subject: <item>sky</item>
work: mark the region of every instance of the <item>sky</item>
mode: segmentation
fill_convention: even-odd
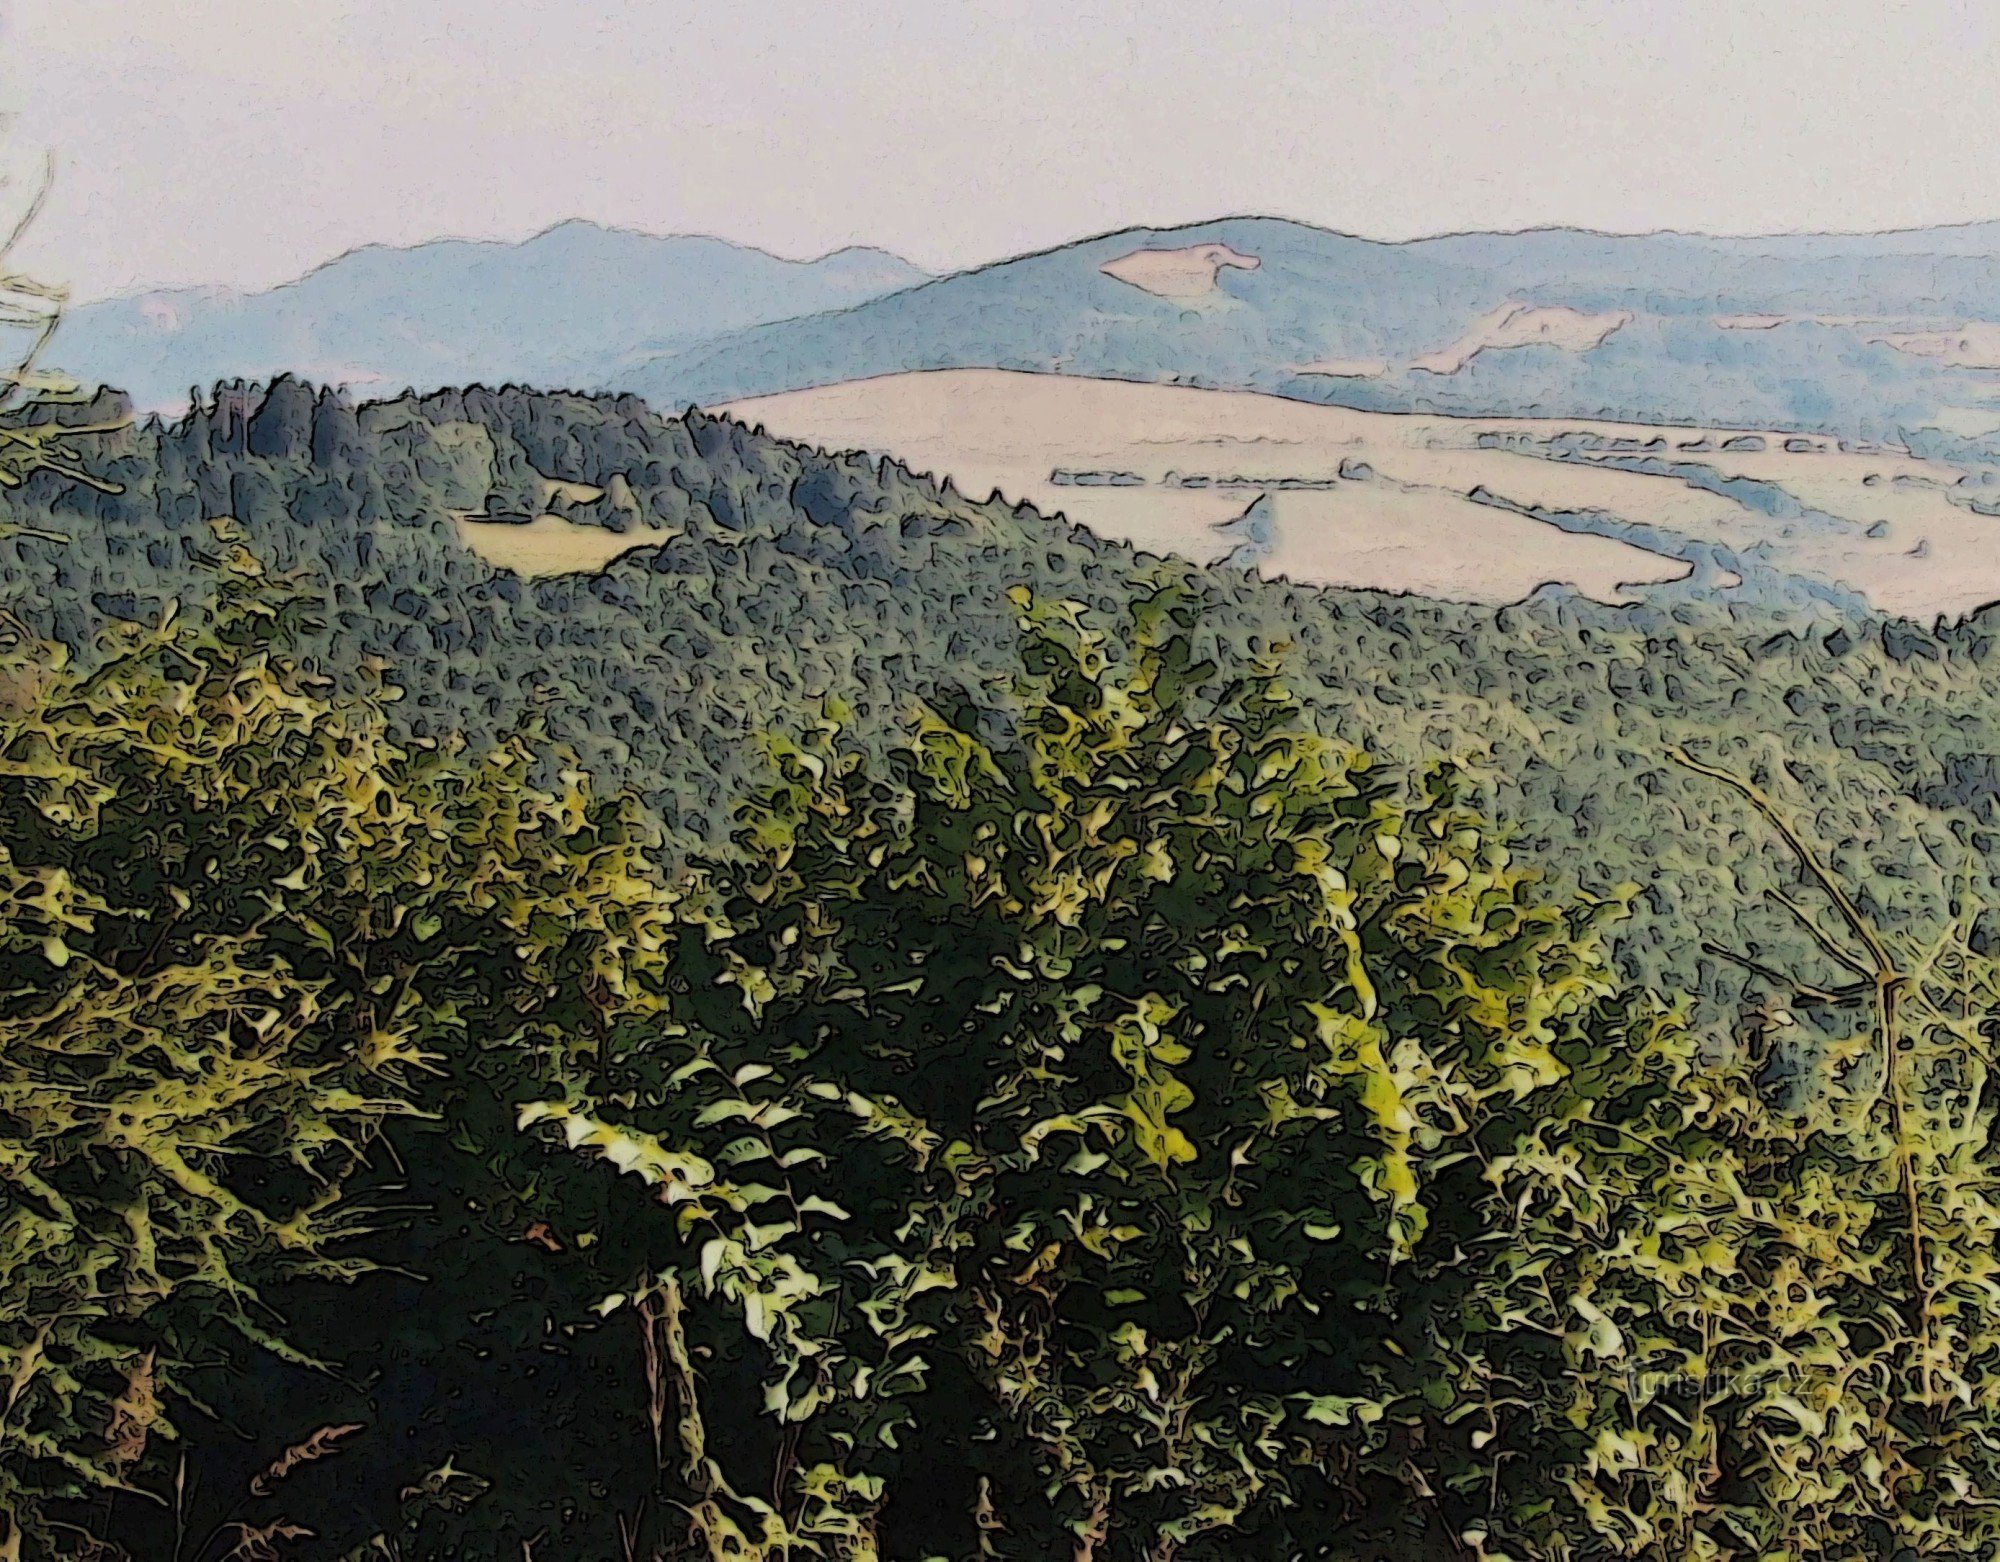
[[[713,233],[794,257],[874,243],[936,270],[961,267],[1107,230],[1255,211],[1381,238],[1550,224],[1739,233],[1869,229],[2000,218],[2000,5],[1972,0],[982,0],[0,0],[0,100],[16,200],[37,157],[53,152],[60,175],[20,259],[86,298],[157,285],[271,286],[353,246],[452,236],[519,238],[571,216],[653,231]]]

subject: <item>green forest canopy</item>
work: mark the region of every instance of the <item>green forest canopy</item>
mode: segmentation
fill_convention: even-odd
[[[364,406],[285,380],[91,440],[101,492],[43,473],[6,497],[0,571],[16,651],[4,727],[8,961],[8,1481],[15,1544],[79,1555],[78,1528],[140,1555],[726,1555],[1158,1557],[1352,1555],[1874,1557],[1991,1546],[1986,922],[1995,747],[1987,627],[1725,612],[1685,598],[1607,610],[1555,593],[1500,611],[1275,583],[1138,556],[1032,513],[695,414],[663,420],[633,400],[477,390]],[[633,499],[562,506],[642,544],[603,574],[529,583],[464,548],[455,513],[532,514],[548,478],[611,487]],[[1882,942],[1900,1009],[1854,1002],[1855,926]],[[1679,744],[1780,798],[1774,816],[1672,757]],[[1820,856],[1855,920],[1810,898]]]
[[[2000,778],[2000,734],[1989,698],[1990,616],[1927,628],[1898,620],[1721,607],[1672,594],[1631,609],[1604,608],[1555,590],[1503,610],[1314,588],[1151,559],[1025,510],[967,498],[871,457],[810,451],[698,413],[662,419],[635,400],[476,390],[362,406],[288,380],[265,392],[225,387],[178,425],[148,423],[96,440],[97,466],[121,491],[97,494],[46,475],[0,502],[20,533],[0,541],[0,592],[27,631],[85,649],[100,623],[206,595],[211,517],[230,515],[269,568],[307,573],[323,605],[300,655],[343,681],[378,663],[404,692],[391,720],[414,736],[494,739],[533,714],[606,785],[637,789],[683,847],[725,839],[731,800],[764,774],[755,739],[764,731],[806,731],[836,701],[853,738],[879,753],[917,696],[1004,723],[1017,633],[1005,593],[1017,585],[1111,626],[1164,572],[1183,578],[1199,607],[1199,653],[1227,667],[1276,652],[1311,719],[1401,764],[1448,753],[1467,764],[1520,859],[1562,883],[1600,893],[1635,882],[1642,902],[1620,945],[1629,968],[1733,999],[1743,975],[1700,953],[1689,929],[1744,954],[1790,936],[1790,918],[1757,909],[1770,880],[1726,801],[1670,764],[1666,748],[1682,740],[1794,797],[1874,910],[1903,916],[1982,863]],[[629,529],[639,548],[604,572],[532,582],[489,567],[460,542],[455,513],[528,514],[541,507],[546,476],[608,488],[614,475],[629,483],[631,504],[552,502],[575,522]]]

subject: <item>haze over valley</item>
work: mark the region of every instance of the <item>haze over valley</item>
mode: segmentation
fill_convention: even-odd
[[[156,293],[80,307],[65,325],[64,358],[74,370],[171,415],[193,387],[291,372],[366,396],[484,382],[639,394],[658,407],[721,406],[784,435],[891,454],[981,495],[993,490],[1143,547],[1304,581],[1499,603],[1560,583],[1607,602],[1649,591],[1754,600],[1842,599],[1917,618],[1962,613],[2000,595],[1990,509],[2000,508],[2000,353],[2000,226],[1760,240],[1539,231],[1381,244],[1272,219],[1242,219],[1171,231],[1131,230],[940,278],[866,248],[797,263],[715,239],[660,238],[569,222],[521,244],[455,242],[355,252],[275,290]],[[536,574],[600,567],[617,549],[529,516],[509,535],[476,523],[466,533],[493,560]]]
[[[1970,0],[1009,0],[766,0],[724,8],[637,0],[0,0],[0,1562],[1917,1562],[2000,1557],[2000,231],[2000,8]]]

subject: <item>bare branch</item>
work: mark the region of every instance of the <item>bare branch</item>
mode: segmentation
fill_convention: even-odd
[[[1869,965],[1850,952],[1841,948],[1833,939],[1800,904],[1782,891],[1770,888],[1766,893],[1790,913],[1828,956],[1857,975],[1871,982],[1876,973]]]
[[[1703,952],[1736,965],[1800,997],[1834,1006],[1865,1001],[1874,991],[1873,981],[1830,990],[1808,984],[1744,955],[1712,942],[1704,942],[1699,946]]]
[[[1773,828],[1802,867],[1824,891],[1854,936],[1866,948],[1872,965],[1868,973],[1872,979],[1881,980],[1898,976],[1895,965],[1877,933],[1841,884],[1823,864],[1773,802],[1759,787],[1731,772],[1698,760],[1676,743],[1667,746],[1669,756],[1688,769],[1721,783],[1740,793]]]
[[[53,151],[45,156],[42,176],[35,195],[24,212],[0,246],[0,262],[12,253],[28,230],[39,216],[53,187],[55,171],[55,160]]]

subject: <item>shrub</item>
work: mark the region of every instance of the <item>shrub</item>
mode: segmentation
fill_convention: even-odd
[[[89,672],[17,636],[0,669],[0,1385],[0,1555],[73,1533],[92,1493],[130,1489],[172,1505],[162,1443],[179,1436],[187,1369],[226,1330],[286,1352],[259,1288],[279,1277],[351,1278],[364,1270],[369,1212],[343,1198],[390,1119],[416,1110],[423,1078],[445,1054],[524,1032],[632,966],[612,929],[623,909],[658,896],[635,839],[570,776],[553,792],[534,785],[532,745],[518,740],[477,759],[390,743],[375,699],[333,701],[279,650],[302,604],[227,538],[213,611],[117,631]]]
[[[1340,744],[1305,729],[1275,667],[1247,676],[1198,721],[1189,706],[1214,669],[1190,661],[1190,610],[1171,587],[1143,604],[1126,667],[1068,612],[1023,601],[1026,665],[1017,742],[991,745],[939,711],[924,710],[892,775],[875,776],[828,731],[776,752],[783,782],[743,812],[739,857],[706,866],[671,958],[672,1021],[628,1032],[597,1087],[527,1107],[522,1117],[641,1176],[686,1243],[669,1269],[630,1274],[608,1305],[639,1298],[660,1322],[658,1390],[709,1555],[809,1541],[850,1557],[944,1551],[1038,1555],[1065,1533],[1078,1555],[1293,1555],[1303,1531],[1360,1520],[1348,1497],[1404,1506],[1395,1405],[1420,1386],[1394,1279],[1434,1246],[1480,1178],[1470,1140],[1525,1131],[1613,990],[1600,930],[1615,904],[1550,902],[1507,864],[1443,768],[1407,788]],[[778,1436],[731,1442],[776,1467],[724,1472],[715,1427],[741,1407],[699,1399],[691,1337],[724,1361],[747,1352],[761,1363],[763,1405]],[[1404,1284],[1413,1313],[1438,1306]]]

